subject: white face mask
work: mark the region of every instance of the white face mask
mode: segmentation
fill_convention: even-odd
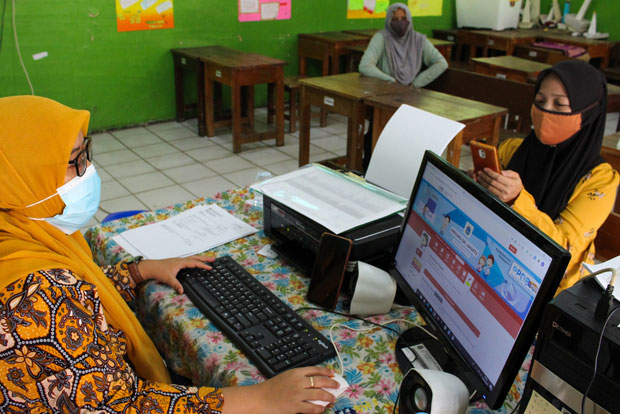
[[[101,181],[92,163],[86,170],[83,176],[75,178],[57,189],[57,193],[26,207],[30,207],[41,203],[58,194],[66,205],[62,213],[50,218],[30,218],[34,220],[45,220],[62,231],[67,234],[71,234],[83,227],[90,221],[96,212],[100,203],[101,187]]]

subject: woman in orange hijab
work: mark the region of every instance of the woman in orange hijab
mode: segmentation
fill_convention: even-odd
[[[144,260],[129,266],[127,262],[101,268],[93,262],[90,250],[78,229],[91,219],[99,204],[100,181],[93,164],[90,138],[86,137],[90,113],[72,109],[46,98],[27,96],[0,98],[0,412],[39,412],[110,411],[197,413],[273,412],[280,413],[320,413],[324,408],[307,402],[312,399],[333,402],[333,396],[320,387],[337,388],[339,383],[329,378],[332,370],[316,367],[294,369],[257,385],[222,389],[169,385],[170,378],[162,358],[126,303],[134,297],[136,284],[150,278],[166,283],[183,293],[175,274],[183,267],[208,267],[208,260],[199,256],[164,260]]]

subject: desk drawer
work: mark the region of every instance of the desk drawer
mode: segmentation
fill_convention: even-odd
[[[225,84],[230,85],[232,82],[232,72],[230,68],[228,68],[210,63],[205,62],[205,74],[207,79],[219,82]]]
[[[476,63],[475,68],[475,72],[495,77],[499,79],[506,80],[510,80],[527,83],[528,82],[529,74],[517,71],[491,67],[492,66],[483,65]]]
[[[196,71],[200,69],[200,63],[198,59],[192,58],[187,57],[178,55],[174,55],[174,65],[183,69],[193,70]]]

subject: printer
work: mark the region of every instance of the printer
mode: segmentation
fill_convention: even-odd
[[[264,194],[263,198],[264,228],[265,234],[274,241],[272,248],[282,257],[309,277],[311,274],[322,234],[330,231],[322,225]],[[386,266],[392,251],[397,242],[403,219],[401,214],[394,214],[355,229],[339,234],[353,241],[349,262],[361,261],[381,267]]]
[[[595,279],[587,279],[558,294],[546,307],[542,324],[538,335],[529,375],[520,406],[520,413],[535,412],[581,413],[582,397],[592,378],[598,344],[604,321],[597,319],[594,315],[597,303],[603,290]],[[620,413],[620,326],[620,311],[614,314],[606,326],[599,353],[597,373],[594,382],[587,395],[584,414]],[[618,301],[614,299],[612,310],[620,305]]]

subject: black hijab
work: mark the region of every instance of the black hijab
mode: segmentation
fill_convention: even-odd
[[[581,129],[567,140],[555,146],[545,145],[539,141],[534,130],[527,136],[508,164],[507,169],[518,172],[527,191],[533,195],[538,208],[555,220],[566,206],[579,180],[596,166],[604,162],[600,154],[604,132],[607,107],[607,85],[604,75],[588,63],[576,60],[568,60],[559,63],[539,74],[535,89],[537,93],[544,78],[551,73],[557,75],[564,85],[570,102],[572,113],[582,112]]]

